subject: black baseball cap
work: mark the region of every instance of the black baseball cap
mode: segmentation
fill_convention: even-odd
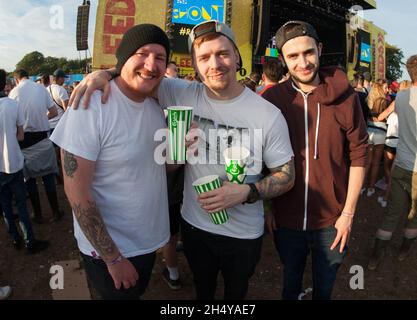
[[[54,77],[57,78],[68,78],[68,77],[62,69],[56,69],[53,74]]]
[[[315,29],[312,25],[308,23],[303,21],[294,20],[292,21],[287,21],[284,25],[280,27],[276,33],[276,41],[278,49],[281,51],[284,44],[288,41],[294,38],[302,36],[308,36],[313,38],[319,42],[319,38]]]

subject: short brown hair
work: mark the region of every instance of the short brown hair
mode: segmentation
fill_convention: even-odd
[[[282,79],[283,73],[284,71],[282,63],[279,59],[270,59],[266,60],[263,66],[263,73],[269,80],[274,82],[277,83]]]
[[[409,57],[406,63],[406,67],[411,79],[413,82],[417,81],[417,55],[412,55],[414,56]]]
[[[193,48],[195,47],[199,48],[204,42],[213,40],[218,38],[223,35],[219,33],[215,33],[213,32],[211,33],[207,33],[195,39],[193,44]]]

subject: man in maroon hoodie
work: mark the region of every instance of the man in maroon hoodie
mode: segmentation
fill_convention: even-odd
[[[268,230],[273,231],[276,247],[284,267],[284,286],[282,294],[283,299],[297,299],[302,291],[302,280],[308,254],[312,252],[313,290],[313,299],[330,299],[337,272],[347,250],[347,245],[357,202],[365,173],[367,134],[358,97],[349,83],[345,73],[335,67],[320,67],[319,60],[322,50],[322,45],[313,26],[301,21],[289,21],[277,31],[276,38],[282,61],[286,64],[291,76],[289,80],[270,88],[262,96],[280,109],[287,121],[295,157],[295,168],[296,172],[295,185],[293,189],[272,201],[272,217],[267,218]]]

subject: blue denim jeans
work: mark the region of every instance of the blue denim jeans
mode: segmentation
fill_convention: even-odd
[[[7,229],[9,233],[15,241],[20,241],[20,236],[15,224],[13,217],[12,199],[13,193],[15,194],[17,209],[18,210],[19,222],[25,241],[29,242],[33,241],[34,237],[32,228],[26,203],[26,188],[24,183],[22,170],[12,174],[0,173],[0,201],[3,211]]]
[[[313,300],[327,300],[331,299],[331,295],[338,270],[347,251],[347,246],[340,254],[340,242],[334,250],[329,250],[336,237],[337,231],[333,225],[323,229],[307,231],[303,231],[293,230],[281,227],[276,230],[274,234],[274,239],[277,250],[284,268],[282,299],[287,300],[296,300],[301,292],[303,292],[303,276],[306,264],[307,256],[312,252]]]

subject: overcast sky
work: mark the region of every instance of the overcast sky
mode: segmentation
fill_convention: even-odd
[[[22,59],[25,54],[36,50],[47,56],[78,58],[79,54],[76,50],[76,42],[75,37],[77,8],[83,0],[0,0],[0,67],[10,71],[14,70],[16,63]],[[406,57],[417,53],[417,39],[416,35],[417,25],[417,0],[377,0],[378,10],[365,10],[364,18],[372,21],[387,32],[386,41],[402,49]],[[91,0],[89,36],[89,46],[92,53],[92,48],[96,10],[98,0]],[[405,72],[402,77],[408,78]]]

